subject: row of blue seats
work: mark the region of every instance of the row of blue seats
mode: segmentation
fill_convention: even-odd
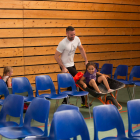
[[[134,66],[131,71],[130,73],[129,80],[128,79],[128,65],[118,65],[115,71],[114,75],[114,79],[124,83],[125,84],[135,84],[140,86],[140,81],[138,80],[133,80],[134,77],[139,78],[140,78],[140,66]],[[105,63],[101,68],[100,73],[107,74],[107,75],[111,75],[111,79],[112,78],[113,66],[113,64]],[[119,79],[118,76],[124,76],[124,79]],[[97,66],[99,69],[99,63],[95,63]]]
[[[118,65],[115,71],[114,75],[114,79],[125,84],[127,87],[128,92],[130,97],[128,98],[133,99],[135,98],[135,88],[136,86],[140,86],[140,80],[136,80],[132,79],[135,78],[133,77],[140,78],[140,66],[134,66],[131,71],[129,77],[129,81],[128,78],[128,65]],[[107,63],[103,65],[100,71],[100,72],[104,74],[111,75],[111,79],[112,78],[113,64],[109,64]],[[134,85],[133,89],[133,93],[131,95],[130,90],[128,85]],[[97,66],[99,69],[99,63],[95,63]],[[124,78],[118,78],[118,76],[122,76]]]
[[[50,108],[50,101],[46,100],[43,98],[38,98],[33,99],[33,100],[28,108],[23,123],[23,105],[24,101],[23,96],[11,94],[7,96],[6,100],[5,100],[0,113],[0,135],[10,139],[20,139],[25,138],[25,140],[59,140],[61,139],[66,140],[70,140],[70,138],[74,138],[74,140],[77,140],[76,136],[80,135],[82,140],[90,140],[89,132],[86,124],[84,119],[82,115],[79,111],[78,107],[71,105],[61,105],[54,114],[52,119],[50,132],[48,136],[48,128],[47,130],[49,112]],[[113,105],[103,105],[97,106],[93,108],[94,131],[94,140],[99,140],[98,132],[103,131],[107,131],[116,128],[117,132],[117,137],[113,136],[104,138],[104,139],[123,140],[134,140],[140,137],[140,130],[132,131],[132,124],[136,124],[140,123],[140,117],[139,119],[140,111],[140,99],[135,100],[127,101],[128,117],[129,122],[128,134],[129,138],[126,137],[125,132],[123,121],[119,112],[117,108]],[[44,124],[44,132],[41,128],[33,127],[31,125],[31,121],[32,119]],[[6,122],[6,116],[8,115],[20,118],[20,123],[18,124],[15,122],[10,121]],[[28,137],[30,136],[38,136],[36,137]]]
[[[140,111],[140,99],[136,99],[138,100],[132,100],[127,102],[128,116],[128,137],[126,137],[125,132],[123,121],[119,112],[115,105],[103,105],[97,106],[93,108],[93,112],[94,130],[94,140],[99,140],[99,132],[108,131],[114,129],[118,130],[117,131],[117,136],[111,136],[103,138],[102,140],[139,140],[140,136],[140,129],[137,130],[133,132],[132,127],[133,124],[139,124],[140,122],[140,117],[139,119]],[[51,127],[49,137],[28,137],[24,139],[27,140],[59,140],[61,139],[66,140],[70,140],[70,138],[74,138],[74,140],[77,140],[77,136],[80,135],[82,140],[90,140],[88,129],[83,117],[77,108],[73,109],[68,109],[64,111],[62,109],[60,112],[56,112],[53,117],[52,124],[51,122]]]
[[[36,84],[36,97],[51,99],[60,99],[67,98],[69,94],[69,96],[83,96],[88,95],[88,92],[84,91],[77,91],[76,87],[75,82],[71,74],[67,73],[61,73],[60,75],[59,73],[57,77],[58,81],[58,94],[56,94],[56,92],[54,84],[50,76],[48,75],[44,75],[36,76],[35,80]],[[28,96],[24,96],[24,101],[26,102],[30,102],[34,99],[32,87],[29,81],[26,77],[15,77],[17,78],[12,78],[12,94],[18,93],[20,93],[18,94],[27,92],[28,94]],[[0,95],[4,94],[5,95],[5,99],[9,94],[9,92],[7,87],[5,83],[1,78],[0,80]],[[61,92],[62,87],[63,88],[67,88],[68,87],[72,87],[72,91],[65,91]],[[49,89],[51,90],[50,93],[46,93],[39,95],[39,91],[42,91],[47,90]],[[0,102],[1,106],[3,104],[3,100],[1,98]]]

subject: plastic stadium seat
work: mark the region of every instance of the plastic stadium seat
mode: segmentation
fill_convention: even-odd
[[[0,129],[0,135],[1,135],[9,139],[20,139],[24,138],[28,136],[38,136],[36,135],[43,136],[48,136],[48,131],[47,127],[48,123],[48,119],[50,107],[50,101],[47,100],[43,98],[39,98],[37,97],[31,102],[26,112],[24,120],[23,126],[8,127],[4,127]],[[44,132],[41,128],[31,126],[31,121],[32,119],[38,122],[43,123],[45,124],[44,128]]]
[[[133,88],[133,92],[132,99],[136,98],[135,97],[135,88],[136,86],[140,86],[140,80],[133,80],[134,77],[139,78],[140,78],[140,66],[134,66],[131,71],[130,73],[129,80],[130,84],[133,84],[134,86]]]
[[[0,99],[0,105],[3,105],[3,103],[6,98],[9,94],[8,88],[6,84],[3,80],[4,79],[0,79],[0,95],[4,95],[5,99]]]
[[[28,96],[26,96],[28,97],[24,96],[24,101],[26,102],[30,102],[34,99],[33,92],[31,85],[29,81],[26,77],[15,77],[17,78],[12,78],[12,92],[13,94],[17,93],[21,93],[28,92]]]
[[[131,83],[129,82],[127,76],[128,78],[128,65],[118,65],[115,71],[114,75],[114,79],[125,84],[126,85],[128,94],[130,99],[132,98],[132,96],[131,98],[132,94],[130,90],[128,85]],[[126,79],[118,79],[118,76],[122,76]]]
[[[140,124],[140,116],[139,118],[140,114],[140,99],[134,99],[136,100],[131,100],[127,102],[127,108],[128,112],[127,110],[128,114],[128,136],[131,138],[135,137],[140,138],[140,129],[137,130],[133,132],[132,128],[132,124]]]
[[[39,75],[41,76],[36,76],[35,80],[36,84],[36,97],[38,97],[50,99],[62,99],[68,97],[67,94],[56,94],[56,92],[55,87],[51,78],[49,75]],[[51,94],[44,93],[44,94],[39,95],[39,90],[47,90],[50,89],[51,90]]]
[[[128,77],[127,79],[128,73],[128,65],[118,65],[115,71],[114,75],[114,79],[121,82],[125,84],[126,83],[127,85],[128,81]],[[118,79],[117,76],[123,76],[126,78],[124,79]]]
[[[75,110],[79,111],[79,107],[72,105],[67,104],[63,104],[61,105],[57,108],[56,112],[60,111],[69,110]]]
[[[76,110],[66,110],[64,111],[60,111],[55,113],[53,117],[53,120],[51,124],[50,133],[50,137],[58,139],[67,139],[75,137],[79,135],[81,136],[81,139],[86,140],[90,140],[89,135],[88,129],[84,119],[80,112]],[[61,122],[61,126],[60,124]]]
[[[101,106],[97,106],[93,108],[93,112],[94,128],[94,140],[99,140],[98,134],[99,130],[100,132],[112,130],[112,129],[116,128],[117,132],[117,136],[111,136],[103,138],[102,140],[104,139],[105,140],[132,140],[134,139],[127,138],[125,135],[125,130],[124,126],[123,121],[119,112],[117,108],[113,105],[99,105]]]
[[[57,75],[58,85],[58,94],[67,94],[69,96],[78,96],[76,97],[80,96],[84,96],[89,94],[88,93],[87,91],[77,91],[76,85],[74,80],[71,74],[67,73],[62,73]],[[71,87],[72,89],[72,91],[65,91],[61,92],[61,88],[68,88],[66,87]],[[90,110],[90,107],[88,104],[89,108],[89,112],[91,118]],[[89,105],[89,102],[88,103]]]
[[[112,78],[113,64],[111,64],[105,63],[101,68],[100,73],[108,75],[111,75],[111,79]]]
[[[9,95],[8,95],[4,101],[3,105],[1,109],[0,116],[0,128],[4,127],[17,126],[22,126],[23,124],[23,107],[24,101],[23,96],[11,94]],[[17,122],[11,121],[6,121],[6,119],[7,115],[18,118],[20,118],[20,120],[19,125]]]
[[[88,129],[84,119],[80,112],[76,110],[64,110],[66,111],[61,111],[54,113],[53,119],[51,124],[50,133],[49,137],[28,137],[24,139],[27,140],[70,140],[70,138],[74,138],[74,140],[77,140],[77,136],[80,135],[82,140],[90,140]]]

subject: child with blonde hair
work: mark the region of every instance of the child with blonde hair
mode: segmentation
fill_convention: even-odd
[[[11,78],[10,77],[12,76],[13,72],[13,68],[8,66],[7,66],[5,67],[4,68],[3,73],[3,77],[2,78],[5,82],[7,85],[7,87],[11,87]]]

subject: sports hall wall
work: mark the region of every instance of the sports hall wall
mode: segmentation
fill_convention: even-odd
[[[54,58],[54,54],[57,46],[60,41],[65,37],[65,28],[70,25],[74,27],[76,31],[76,35],[80,37],[81,41],[86,52],[89,61],[94,61],[98,62],[100,68],[105,63],[113,63],[113,74],[116,67],[120,64],[125,64],[129,66],[129,73],[134,65],[140,65],[140,0],[62,0],[32,1],[26,1],[0,0],[0,75],[2,75],[4,65],[5,66],[12,66],[14,70],[13,77],[19,76],[23,76],[27,77],[30,81],[33,86],[35,83],[35,76],[39,75],[46,74],[50,75],[57,88],[57,75],[60,71],[59,67]],[[84,61],[79,53],[79,50],[76,51],[75,59],[77,70],[84,71],[85,67],[84,65]]]

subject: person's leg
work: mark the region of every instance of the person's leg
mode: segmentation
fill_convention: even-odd
[[[108,82],[105,76],[103,75],[101,76],[99,76],[97,80],[99,84],[100,83],[103,82],[108,91],[111,91],[109,92],[114,91],[110,89]]]
[[[75,67],[76,66],[71,66],[73,67],[67,67],[67,68],[69,72],[73,77],[78,73]],[[64,98],[63,102],[62,103],[62,104],[66,104],[67,102],[67,98]],[[73,89],[70,87],[68,87],[67,90],[70,91]]]
[[[62,102],[62,104],[67,104],[67,98],[64,98]],[[62,70],[61,66],[60,69]]]
[[[93,79],[92,78],[89,82],[89,85],[95,89],[98,93],[102,93],[101,92],[98,87],[95,80]]]
[[[71,67],[67,67],[67,68],[69,72],[73,77],[78,73],[75,66]],[[82,104],[85,104],[85,97],[83,96],[81,96],[82,102]],[[72,90],[70,86],[67,90],[71,90],[70,89]],[[82,91],[80,88],[79,91]]]

